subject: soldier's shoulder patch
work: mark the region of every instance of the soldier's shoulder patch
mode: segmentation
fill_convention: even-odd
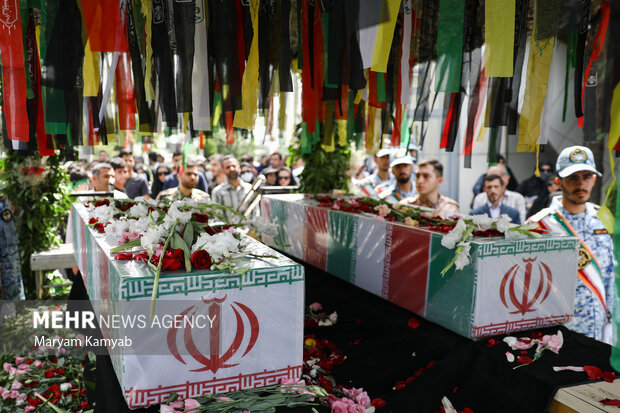
[[[608,229],[603,228],[601,229],[595,229],[594,231],[594,235],[598,235],[609,234],[607,230]]]
[[[1,217],[2,215],[2,220],[6,222],[10,222],[12,220],[13,216],[12,212],[10,209],[6,208],[7,209],[2,210]]]

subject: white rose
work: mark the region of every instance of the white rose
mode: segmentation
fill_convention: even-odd
[[[148,212],[148,208],[145,204],[139,203],[137,203],[129,209],[129,215],[130,215],[134,217],[142,217],[147,216]]]
[[[496,229],[500,232],[505,233],[510,226],[511,220],[511,219],[507,214],[503,214],[497,219],[496,224]]]
[[[493,220],[486,214],[479,214],[481,215],[476,215],[472,217],[472,220],[474,224],[478,226],[480,230],[486,230],[492,228],[492,224]]]
[[[465,222],[461,218],[457,223],[455,227],[449,232],[442,237],[441,244],[445,247],[449,249],[454,249],[457,243],[461,241],[464,232],[466,228]]]
[[[470,254],[469,253],[471,248],[470,243],[466,242],[462,242],[457,245],[464,247],[463,248],[462,250],[459,254],[456,259],[455,264],[457,270],[461,270],[462,269],[471,262]]]

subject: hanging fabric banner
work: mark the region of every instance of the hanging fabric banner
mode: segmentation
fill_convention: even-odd
[[[242,79],[242,109],[235,112],[234,121],[234,126],[238,128],[242,128],[250,130],[254,129],[255,118],[257,109],[258,89],[259,58],[258,53],[258,19],[260,0],[249,0],[249,4],[253,31],[253,35],[247,62]]]
[[[517,0],[515,30],[518,30],[515,34],[514,59],[514,64],[513,77],[509,80],[510,88],[510,94],[511,100],[509,104],[508,117],[507,121],[508,127],[507,134],[516,136],[519,117],[519,111],[518,113],[520,89],[526,49],[527,45],[527,25],[529,5],[529,0]]]
[[[148,133],[152,132],[151,123],[151,114],[146,99],[144,85],[144,77],[142,61],[141,57],[140,44],[137,25],[135,19],[136,16],[133,10],[132,2],[128,0],[127,7],[127,15],[126,22],[128,43],[131,60],[131,69],[133,76],[133,87],[135,100],[138,113],[139,123],[139,130],[143,133]]]
[[[152,43],[153,57],[157,78],[159,102],[163,120],[168,127],[176,127],[178,122],[176,110],[174,74],[173,69],[172,50],[171,52],[166,19],[170,19],[170,14],[168,11],[168,2],[165,0],[153,0],[152,7],[152,25],[151,29],[152,35],[151,39]]]
[[[476,72],[475,79],[470,77],[470,91],[469,108],[467,118],[468,119],[467,126],[465,133],[465,139],[463,155],[464,155],[464,168],[471,168],[471,163],[474,139],[473,138],[475,127],[478,120],[476,116],[479,111],[479,107],[481,103],[481,98],[482,84],[486,85],[485,68],[480,69],[481,65],[481,51],[477,49],[471,53],[470,64],[472,65],[471,72],[472,76]],[[474,85],[473,90],[471,90],[472,84]]]
[[[388,59],[393,41],[396,22],[399,14],[401,0],[385,0],[387,7],[384,7],[382,11],[381,22],[377,29],[375,45],[372,58],[371,70],[382,73],[387,72]]]
[[[141,1],[141,12],[144,18],[145,44],[145,71],[144,82],[145,96],[147,101],[153,101],[155,98],[155,94],[152,81],[152,71],[153,73],[152,64],[153,57],[152,40],[152,1]]]
[[[192,85],[191,81],[194,56],[195,19],[200,16],[195,15],[196,7],[196,0],[173,1],[174,23],[174,30],[176,42],[176,60],[175,69],[176,91],[176,108],[178,113],[187,113],[192,112]]]
[[[90,41],[87,40],[84,50],[84,57],[83,70],[82,74],[84,83],[84,87],[83,91],[84,97],[93,97],[98,95],[100,79],[99,64],[100,56],[99,52],[93,52],[90,47]]]
[[[378,16],[381,16],[383,0],[359,0],[359,18],[358,22],[359,26],[359,49],[361,53],[363,68],[364,69],[372,67],[375,46],[379,24]]]
[[[119,6],[119,0],[99,0],[95,1],[89,0],[81,0],[80,3],[84,21],[88,35],[91,50],[100,52],[104,51],[109,52],[124,50],[125,37],[124,26]]]
[[[590,20],[590,6],[591,0],[582,0],[582,18],[579,27],[576,51],[576,57],[574,79],[574,94],[575,114],[577,118],[583,117],[582,104],[582,85],[584,65],[585,46],[589,30]]]
[[[313,9],[308,2],[302,2],[301,18],[302,50],[302,59],[304,63],[304,68],[301,73],[302,83],[302,102],[301,115],[303,121],[306,125],[307,134],[314,134],[317,117],[318,95],[318,89],[319,85],[315,85],[312,77],[313,71],[313,61],[311,57],[314,52],[311,48],[310,39],[314,37],[311,34],[313,27],[310,23],[310,13]],[[305,148],[310,147],[306,144]]]
[[[116,78],[116,94],[118,105],[119,127],[120,130],[136,130],[135,119],[135,95],[131,75],[131,62],[129,53],[123,51],[120,55],[115,74]]]
[[[515,29],[515,14],[516,0],[486,0],[484,4],[485,6],[485,36],[486,50],[485,57],[486,75],[489,77],[509,77],[513,76],[513,52]]]
[[[211,131],[210,106],[210,96],[209,69],[207,30],[207,20],[203,0],[196,0],[195,38],[194,41],[195,46],[194,59],[194,63],[192,71],[192,79],[191,84],[193,89],[192,94],[193,124],[195,130],[206,131]]]
[[[22,32],[22,22],[20,13],[19,2],[15,1],[4,2],[3,11],[0,15],[0,56],[3,68],[2,75],[3,109],[6,119],[8,137],[13,140],[28,142],[30,133],[29,129],[28,116],[26,108],[27,92],[25,61]]]
[[[465,2],[461,0],[442,0],[439,5],[439,16],[437,34],[437,49],[436,86],[435,90],[438,92],[450,92],[455,93],[459,92],[460,84],[463,47],[463,29],[464,7]]]
[[[278,73],[281,92],[293,92],[293,85],[291,71],[291,61],[290,38],[290,27],[291,5],[291,0],[281,0],[280,17],[280,55]]]
[[[412,26],[413,12],[411,2],[413,0],[403,0],[403,18],[401,51],[400,64],[400,100],[395,103],[405,105],[409,103],[410,95],[410,55],[412,31]]]
[[[348,84],[351,90],[361,90],[365,88],[366,84],[366,80],[364,76],[364,71],[360,47],[358,40],[359,16],[360,0],[348,0],[345,9],[346,34],[347,42],[349,70],[348,77]]]
[[[554,36],[546,39],[537,40],[536,33],[532,33],[530,43],[529,58],[526,76],[527,82],[525,92],[524,101],[519,123],[519,136],[516,148],[517,152],[533,152],[540,133],[540,119],[546,93],[551,59],[555,41]]]

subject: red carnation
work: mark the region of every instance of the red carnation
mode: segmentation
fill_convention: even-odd
[[[375,407],[377,410],[382,408],[385,407],[386,403],[386,401],[380,398],[376,398],[372,400],[371,405]]]
[[[104,205],[108,206],[110,205],[110,201],[107,199],[102,199],[104,200],[99,200],[95,202],[95,207],[103,206]]]
[[[197,223],[207,223],[209,218],[207,214],[197,213],[193,213],[192,215]]]
[[[165,269],[174,271],[180,269],[184,264],[184,254],[182,249],[176,249],[171,251],[169,250],[164,254],[163,258],[162,267]]]
[[[118,260],[131,260],[133,259],[133,255],[130,251],[129,253],[120,253],[115,256],[115,259]]]
[[[212,258],[206,250],[196,250],[191,256],[191,262],[195,268],[200,269],[209,269],[212,264]]]
[[[105,228],[103,224],[99,222],[93,226],[94,229],[100,233],[105,233]]]

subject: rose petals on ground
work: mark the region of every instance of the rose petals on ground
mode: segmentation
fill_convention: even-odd
[[[420,322],[414,318],[411,318],[408,322],[408,324],[409,328],[413,329],[417,329],[420,325]]]

